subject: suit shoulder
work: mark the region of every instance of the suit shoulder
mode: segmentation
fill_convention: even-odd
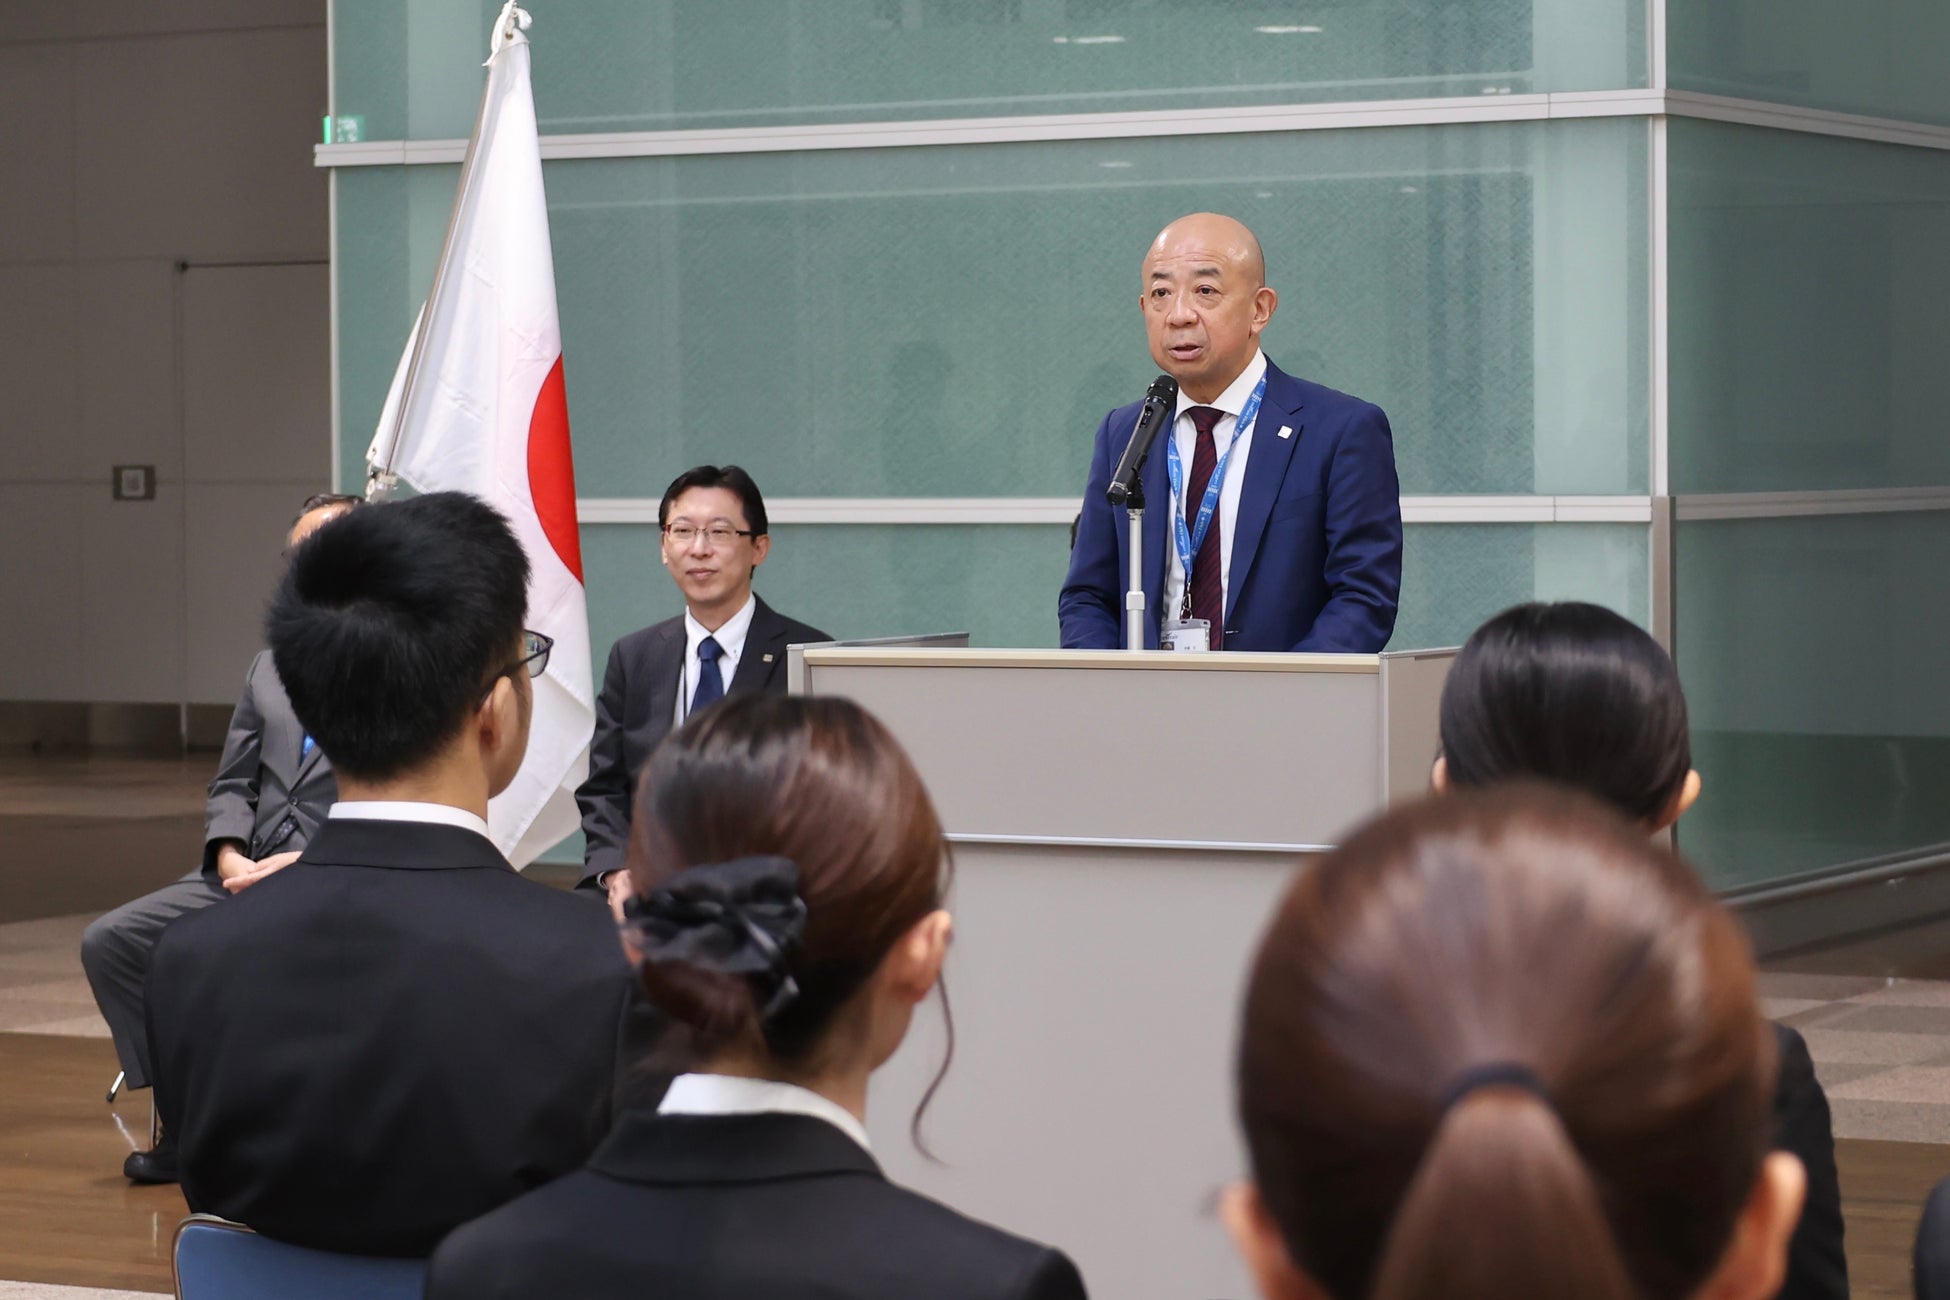
[[[609,660],[611,667],[621,666],[626,669],[648,664],[672,643],[682,646],[684,638],[683,615],[673,617],[632,632],[618,638],[612,645]]]
[[[969,1216],[927,1196],[892,1183],[880,1183],[888,1200],[888,1218],[898,1220],[898,1231],[921,1255],[947,1260],[984,1261],[983,1271],[992,1275],[1007,1271],[1025,1277],[1050,1267],[1053,1261],[1060,1261],[1074,1273],[1074,1268],[1061,1253],[1053,1248]]]
[[[683,617],[681,614],[626,634],[615,641],[612,652],[621,654],[641,651],[653,646],[667,638],[674,632],[682,635]]]
[[[806,644],[830,641],[836,639],[829,634],[800,622],[787,618],[785,622],[788,644]]]
[[[517,909],[529,919],[528,924],[547,927],[551,932],[580,941],[589,936],[602,935],[604,952],[616,948],[614,924],[608,909],[583,896],[530,879],[516,872],[495,871],[487,877],[504,904]]]
[[[1281,403],[1317,413],[1353,417],[1367,415],[1385,420],[1385,414],[1379,406],[1367,400],[1320,383],[1287,373],[1269,361],[1269,395],[1276,395]]]

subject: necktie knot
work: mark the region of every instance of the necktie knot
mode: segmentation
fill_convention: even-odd
[[[1217,424],[1225,414],[1221,409],[1207,406],[1195,406],[1187,409],[1186,413],[1192,422],[1197,434],[1202,438],[1212,438]]]
[[[724,697],[725,685],[719,663],[723,650],[713,636],[707,636],[697,646],[698,678],[689,709],[693,714]]]

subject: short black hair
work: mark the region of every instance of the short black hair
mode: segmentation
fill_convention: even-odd
[[[443,492],[350,511],[324,524],[296,550],[267,612],[266,633],[280,679],[298,719],[338,770],[350,776],[382,781],[412,770],[437,755],[481,702],[482,694],[518,652],[525,614],[529,561],[506,520],[487,503],[465,493]]]
[[[1440,704],[1441,746],[1450,783],[1469,788],[1525,778],[1555,781],[1592,793],[1639,822],[1654,821],[1670,809],[1692,766],[1687,708],[1677,669],[1667,652],[1645,631],[1610,609],[1582,602],[1520,604],[1493,617],[1467,640],[1451,669]]]
[[[754,537],[765,535],[769,532],[766,510],[759,488],[748,473],[736,465],[717,466],[703,465],[688,470],[676,477],[667,488],[660,502],[658,520],[660,527],[666,523],[673,502],[685,492],[699,488],[723,488],[732,492],[741,500],[747,525]]]

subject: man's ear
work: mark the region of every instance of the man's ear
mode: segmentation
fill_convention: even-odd
[[[752,566],[754,570],[762,564],[769,554],[770,542],[770,533],[757,536],[752,539],[754,555]]]
[[[518,689],[511,674],[504,674],[497,679],[477,713],[474,724],[480,749],[484,756],[492,756],[508,745],[519,729],[519,706]]]
[[[1446,756],[1438,755],[1432,766],[1430,781],[1430,789],[1437,794],[1447,793],[1449,789],[1449,778],[1446,760]]]
[[[1728,1245],[1707,1284],[1696,1293],[1698,1300],[1765,1300],[1778,1292],[1786,1276],[1788,1243],[1799,1220],[1806,1189],[1806,1174],[1796,1156],[1778,1151],[1766,1156]]]
[[[1254,301],[1253,332],[1256,336],[1270,323],[1278,304],[1278,292],[1267,286],[1262,286],[1255,292]]]
[[[1284,1242],[1256,1187],[1248,1181],[1227,1186],[1220,1197],[1220,1216],[1236,1250],[1246,1264],[1265,1300],[1319,1300],[1319,1292],[1292,1262]]]
[[[897,940],[883,963],[882,972],[888,987],[906,1002],[917,1004],[928,996],[938,981],[952,935],[952,917],[945,909],[935,909],[917,922]]]

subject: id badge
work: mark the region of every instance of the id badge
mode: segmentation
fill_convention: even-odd
[[[1207,652],[1210,648],[1210,621],[1202,619],[1185,619],[1165,622],[1161,627],[1160,644],[1162,649],[1175,652]]]

